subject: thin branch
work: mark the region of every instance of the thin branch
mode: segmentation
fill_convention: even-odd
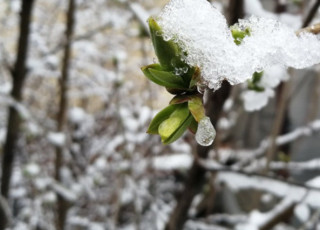
[[[316,120],[313,120],[315,121],[308,123],[308,125],[300,127],[286,134],[277,137],[275,143],[278,146],[284,145],[294,141],[301,137],[305,136],[309,136],[316,132],[320,131],[320,119]],[[242,159],[235,165],[235,168],[242,168],[243,166],[248,164],[254,160],[261,157],[268,148],[270,144],[270,140],[271,139],[267,138],[260,142],[260,146],[256,149],[247,153],[246,152],[246,156],[241,156]]]
[[[270,144],[266,153],[267,162],[266,164],[265,171],[266,173],[269,169],[270,162],[272,161],[276,152],[277,148],[276,140],[281,130],[283,123],[285,117],[287,104],[288,94],[290,87],[290,81],[288,81],[283,83],[283,87],[280,88],[280,93],[279,104],[277,104],[278,109],[273,126],[271,135],[271,139]],[[291,73],[291,69],[289,69],[290,74]]]
[[[1,194],[0,197],[0,215],[1,219],[0,224],[0,229],[5,229],[5,227],[9,222],[10,224],[11,218],[11,212],[7,201]]]
[[[212,172],[225,172],[234,173],[246,176],[247,177],[251,177],[261,179],[266,179],[270,180],[275,181],[289,185],[295,186],[297,187],[315,191],[320,192],[320,188],[297,182],[291,181],[284,179],[268,175],[254,172],[249,172],[241,169],[237,169],[230,167],[224,166],[212,161],[206,160],[198,160],[197,163],[207,171]]]
[[[289,198],[284,198],[281,202],[274,207],[271,211],[266,214],[265,213],[265,218],[263,223],[260,224],[260,230],[267,230],[271,229],[279,223],[288,219],[293,213],[295,205],[295,202],[293,201]]]
[[[320,0],[317,0],[313,6],[312,7],[304,22],[302,27],[307,27],[311,22],[316,14],[318,9],[320,6]]]

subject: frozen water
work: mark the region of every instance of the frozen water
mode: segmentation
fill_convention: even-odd
[[[205,118],[201,119],[198,125],[198,128],[195,136],[197,143],[203,146],[207,146],[211,145],[214,140],[215,136],[216,136],[216,132],[211,122],[209,117],[203,117]]]
[[[184,58],[189,65],[200,67],[203,79],[209,88],[216,89],[220,87],[222,81],[226,79],[232,84],[242,83],[252,77],[253,72],[259,72],[268,67],[279,64],[285,67],[305,68],[320,62],[320,43],[318,39],[315,35],[306,33],[302,34],[298,37],[293,30],[277,21],[273,19],[266,19],[253,16],[246,20],[240,20],[238,27],[242,29],[246,28],[250,28],[251,36],[247,36],[239,46],[235,44],[225,18],[221,13],[205,0],[171,0],[158,17],[157,20],[167,38],[177,42],[184,52],[188,52],[188,56]]]

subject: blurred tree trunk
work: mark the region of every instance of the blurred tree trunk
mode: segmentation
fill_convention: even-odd
[[[177,204],[172,213],[165,229],[168,230],[181,230],[187,220],[188,212],[192,202],[197,193],[199,193],[205,182],[205,175],[206,171],[194,161],[188,173],[183,192],[179,198]],[[221,114],[224,103],[229,96],[231,89],[230,83],[224,82],[219,90],[214,92],[210,89],[209,92],[208,99],[206,105],[206,113],[210,118],[213,125],[216,126],[216,125]],[[230,25],[235,24],[238,20],[244,16],[243,8],[244,0],[230,0],[229,11],[229,15],[228,20]],[[197,145],[197,152],[196,157],[201,158],[207,158],[208,154],[212,147],[212,145],[206,147]]]
[[[70,63],[71,48],[73,32],[74,28],[75,0],[69,0],[69,4],[68,8],[67,17],[65,37],[65,41],[64,54],[62,62],[62,72],[60,82],[60,93],[59,110],[57,116],[57,132],[64,132],[64,129],[68,104],[67,92],[68,92],[69,71]],[[56,230],[63,230],[64,228],[67,212],[69,204],[62,196],[58,194],[57,207],[57,211]],[[57,146],[56,149],[55,175],[55,179],[60,182],[61,180],[61,176],[60,172],[63,164],[63,146]]]
[[[18,42],[18,48],[16,60],[13,70],[12,69],[13,88],[11,92],[11,97],[16,101],[13,103],[20,103],[22,100],[22,91],[27,72],[26,65],[29,41],[30,25],[32,11],[34,0],[22,0],[22,7],[20,15],[20,24],[19,28],[20,32]],[[17,145],[20,128],[21,120],[19,113],[14,106],[15,105],[10,105],[8,116],[8,121],[7,128],[6,139],[3,150],[2,163],[1,193],[4,198],[8,200],[10,184],[12,172],[12,167],[17,149]],[[4,212],[0,212],[0,229],[4,229],[6,222],[6,218],[1,215]]]

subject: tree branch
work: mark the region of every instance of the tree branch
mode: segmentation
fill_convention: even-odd
[[[312,7],[303,24],[302,27],[307,27],[311,22],[316,14],[318,9],[320,6],[320,0],[317,0],[313,6]]]

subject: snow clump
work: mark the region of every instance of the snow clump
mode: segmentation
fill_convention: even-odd
[[[247,90],[242,93],[242,98],[244,102],[244,107],[246,111],[250,112],[254,111],[259,110],[265,106],[266,106],[270,98],[274,97],[275,94],[274,89],[283,81],[289,80],[289,76],[286,70],[286,69],[281,66],[277,65],[275,65],[271,67],[266,69],[259,83],[257,85],[265,89],[263,90],[265,91],[259,92],[252,90]]]
[[[300,69],[311,66],[320,62],[320,44],[319,39],[315,35],[307,33],[303,33],[298,36],[292,29],[274,19],[269,19],[252,16],[246,20],[240,20],[238,24],[239,28],[244,29],[249,28],[251,35],[244,38],[240,45],[236,45],[232,36],[225,17],[206,0],[172,0],[163,10],[160,14],[157,20],[163,31],[163,36],[165,40],[172,40],[180,46],[183,52],[189,55],[181,57],[190,65],[200,67],[203,79],[208,87],[215,90],[219,88],[222,81],[227,79],[232,85],[242,83],[251,78],[253,73],[261,71],[276,64],[286,67],[291,67]]]

